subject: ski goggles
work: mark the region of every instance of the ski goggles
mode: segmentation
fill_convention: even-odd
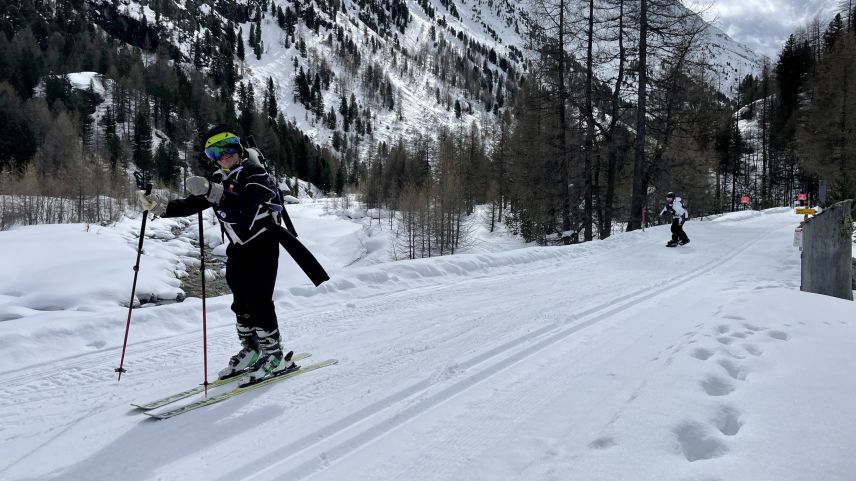
[[[204,150],[205,154],[211,161],[218,162],[225,155],[231,155],[239,153],[242,149],[239,138],[233,134],[225,133],[226,137],[222,137],[225,134],[219,134],[208,141]]]

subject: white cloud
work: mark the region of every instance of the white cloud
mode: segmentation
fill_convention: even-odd
[[[758,53],[766,55],[772,60],[776,59],[782,46],[789,35],[806,24],[819,14],[823,25],[827,24],[838,7],[838,0],[721,0],[715,3],[702,0],[689,0],[685,2],[689,8],[702,12],[703,17],[709,21],[713,20],[715,25],[720,28],[737,41],[745,44]]]

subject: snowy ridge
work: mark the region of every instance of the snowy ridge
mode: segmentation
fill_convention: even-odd
[[[710,26],[707,35],[707,41],[703,43],[703,52],[710,59],[715,76],[710,82],[720,92],[728,98],[736,98],[738,84],[748,75],[760,75],[765,63],[769,61],[766,57],[753,52],[745,45],[735,42],[723,32],[715,26]]]

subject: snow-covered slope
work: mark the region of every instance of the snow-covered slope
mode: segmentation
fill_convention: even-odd
[[[714,75],[711,79],[711,83],[720,92],[727,97],[733,99],[737,97],[737,87],[746,75],[759,75],[765,63],[769,61],[765,56],[757,54],[747,46],[735,41],[715,25],[710,25],[706,33],[706,37],[702,44],[702,51],[709,60]]]
[[[159,38],[174,44],[189,66],[211,32],[210,22],[220,22],[220,32],[232,21],[246,48],[245,60],[237,67],[241,83],[252,83],[258,107],[270,80],[275,86],[277,103],[283,115],[320,145],[332,145],[335,130],[344,136],[343,118],[338,113],[343,96],[348,101],[353,94],[360,113],[368,112],[374,140],[393,141],[400,137],[433,133],[441,127],[457,127],[460,123],[455,111],[455,102],[461,104],[465,126],[474,120],[489,126],[496,118],[496,111],[512,102],[522,76],[526,75],[526,19],[531,17],[531,5],[499,0],[396,0],[388,3],[347,0],[341,2],[276,0],[268,3],[259,21],[261,45],[258,56],[252,51],[251,33],[255,31],[255,3],[240,1],[233,7],[215,7],[205,0],[176,0],[171,19],[164,13],[158,18],[149,5],[141,6],[139,0],[124,0],[116,6],[106,0],[89,0],[95,12],[116,7],[121,15],[156,31]],[[712,64],[708,81],[726,95],[736,95],[732,88],[745,75],[759,71],[764,59],[733,40],[716,27],[711,27],[702,41],[704,58]],[[305,101],[296,100],[296,79],[302,70],[313,80],[316,73],[322,73],[323,112],[336,111],[338,124],[333,128]],[[277,8],[295,13],[293,35],[287,34],[280,17],[272,12]],[[203,57],[199,62],[209,72],[215,60]],[[598,73],[604,80],[611,75],[606,65]],[[627,30],[628,41],[632,43],[632,31]],[[353,125],[347,135],[354,135]]]
[[[361,105],[370,106],[376,117],[376,137],[390,142],[400,136],[409,137],[418,133],[434,133],[441,126],[454,127],[458,122],[452,107],[456,99],[473,112],[463,117],[467,123],[474,120],[490,123],[496,118],[486,109],[485,98],[498,93],[495,86],[475,97],[460,85],[460,79],[473,69],[480,70],[486,64],[505,89],[507,106],[510,87],[515,87],[517,76],[525,74],[525,25],[526,7],[512,2],[429,0],[426,4],[431,5],[436,13],[432,19],[416,1],[405,1],[412,18],[404,32],[395,36],[406,55],[395,54],[388,38],[379,37],[360,20],[359,7],[345,0],[345,9],[331,21],[343,27],[358,45],[365,45],[371,37],[387,47],[379,50],[359,48],[363,62],[378,65],[388,74],[397,92],[398,107],[387,109],[367,99],[368,95],[349,74],[333,53],[335,43],[324,42],[325,35],[313,36],[311,32],[303,30],[311,56],[328,59],[336,78],[334,87],[324,95],[324,105],[338,107],[341,94],[355,93]],[[282,33],[273,20],[268,19],[263,22],[266,49],[260,60],[248,58],[248,72],[259,92],[269,77],[278,85],[279,105],[286,105],[286,116],[320,144],[330,143],[332,132],[321,122],[314,122],[303,106],[292,101],[292,86],[297,72],[305,63],[294,46],[288,49],[280,48]],[[736,86],[743,77],[761,71],[765,59],[729,37],[717,27],[710,26],[699,43],[701,54],[711,67],[707,77],[714,88],[730,97],[736,96]],[[432,57],[439,61],[437,43],[445,43],[460,56],[462,64],[449,66],[458,80],[458,85],[439,77],[433,70]],[[490,55],[479,52],[470,45],[481,45],[496,52],[499,59],[506,59],[512,70],[504,71],[498,65],[499,61],[488,62]],[[609,66],[603,66],[598,73],[601,78],[610,78]],[[401,67],[405,55],[410,57],[411,69]],[[414,59],[424,58],[425,62],[414,67]],[[453,5],[458,17],[450,15]],[[443,27],[437,20],[444,14]],[[293,66],[292,59],[297,59],[298,68]],[[436,32],[433,40],[430,32]]]
[[[799,292],[799,253],[790,243],[798,218],[788,209],[730,215],[686,225],[693,243],[678,249],[664,249],[668,226],[618,235],[606,240],[565,247],[535,247],[399,262],[351,261],[376,256],[383,237],[311,203],[291,208],[302,238],[328,265],[333,279],[317,289],[283,264],[276,300],[287,346],[318,358],[339,358],[340,364],[165,421],[151,421],[128,405],[195,386],[202,380],[199,300],[135,310],[123,380],[115,378],[125,320],[119,292],[130,287],[134,240],[132,219],[113,228],[69,226],[23,228],[0,233],[0,264],[0,313],[0,479],[125,480],[440,480],[651,479],[849,480],[856,471],[853,399],[856,387],[851,371],[856,313],[855,303]],[[191,247],[162,220],[155,221],[140,273],[150,290],[171,286],[151,271],[166,270]],[[227,296],[209,299],[209,360],[212,373],[237,348]],[[49,293],[52,301],[39,304],[36,299]],[[105,293],[105,278],[116,286]]]

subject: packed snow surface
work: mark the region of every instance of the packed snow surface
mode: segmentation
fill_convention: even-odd
[[[853,354],[856,350],[856,304],[799,291],[799,252],[791,243],[799,218],[786,208],[687,223],[691,245],[667,249],[668,226],[617,235],[607,240],[564,247],[526,247],[509,236],[484,233],[466,253],[420,260],[390,262],[386,235],[312,201],[289,207],[301,238],[328,269],[332,280],[315,289],[283,252],[276,301],[286,348],[313,354],[306,362],[336,357],[340,363],[164,421],[152,420],[130,406],[189,388],[202,382],[201,301],[195,298],[134,309],[122,381],[116,379],[141,219],[133,217],[110,227],[75,225],[25,227],[0,234],[0,480],[408,480],[771,480],[852,480],[856,477]],[[165,300],[182,298],[182,280],[198,274],[195,218],[148,221],[137,293]],[[229,295],[207,299],[209,380],[237,349]],[[209,223],[205,242],[222,252],[218,229]]]

